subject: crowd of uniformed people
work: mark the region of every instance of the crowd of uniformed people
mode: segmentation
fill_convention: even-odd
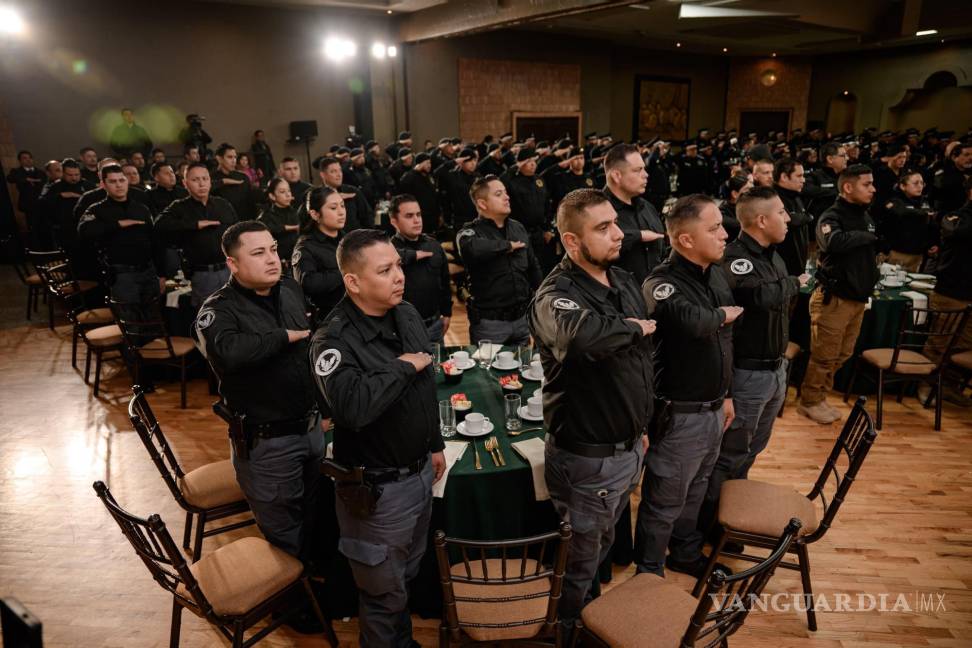
[[[93,148],[40,169],[26,150],[7,179],[17,187],[33,249],[63,248],[80,277],[102,277],[112,298],[124,302],[154,300],[178,270],[191,278],[195,341],[219,379],[221,400],[247,433],[245,450],[232,448],[237,477],[266,539],[296,556],[308,556],[303,522],[325,452],[324,429],[333,428],[333,456],[325,468],[335,479],[340,552],[349,559],[359,592],[361,643],[366,646],[412,646],[407,590],[427,544],[432,484],[446,470],[430,350],[449,331],[455,299],[465,302],[471,343],[533,344],[542,361],[547,485],[556,511],[574,529],[559,614],[568,628],[597,590],[595,582],[631,493],[641,485],[633,554],[639,572],[701,574],[706,564],[702,546],[715,530],[719,489],[726,479],[744,479],[769,439],[787,390],[787,342],[799,292],[809,285],[810,347],[798,412],[819,425],[841,418],[826,399],[835,372],[851,356],[882,260],[938,277],[929,305],[943,309],[972,304],[972,139],[934,130],[831,136],[818,129],[756,136],[704,130],[685,142],[615,142],[608,133],[550,142],[506,134],[474,143],[448,137],[418,148],[407,131],[388,146],[353,138],[313,161],[314,184],[303,181],[299,161],[287,156],[276,165],[262,137],[249,153],[223,143],[211,155],[203,142],[190,142],[177,164],[142,140],[99,161]],[[238,169],[241,153],[260,160],[259,174]],[[947,399],[968,406],[960,385],[949,385]],[[963,331],[958,348],[972,348],[972,331]]]

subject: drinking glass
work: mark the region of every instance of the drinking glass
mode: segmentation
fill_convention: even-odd
[[[492,352],[494,348],[492,342],[488,340],[480,340],[478,346],[480,366],[488,370],[492,361]]]
[[[518,394],[508,394],[504,396],[504,405],[507,430],[514,431],[520,429],[521,424],[518,412],[521,406],[521,396]]]
[[[529,345],[520,345],[518,348],[518,358],[521,372],[529,368],[532,360],[533,353],[532,346],[528,344]]]
[[[442,438],[450,438],[456,436],[456,427],[455,412],[451,400],[446,399],[439,401],[439,405],[440,427]]]
[[[431,348],[432,362],[435,374],[439,374],[441,370],[440,366],[441,360],[441,345],[437,342],[431,343]]]

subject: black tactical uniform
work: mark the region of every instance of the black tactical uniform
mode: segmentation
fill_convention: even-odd
[[[677,171],[678,175],[677,188],[678,196],[684,196],[696,193],[709,193],[710,177],[710,170],[707,161],[700,156],[691,157],[682,155],[677,164]]]
[[[293,198],[292,205],[298,208],[300,212],[300,207],[304,205],[307,192],[314,188],[312,185],[302,180],[298,180],[297,182],[288,182]]]
[[[36,211],[43,216],[36,221],[42,223],[44,239],[50,245],[38,249],[51,249],[53,244],[67,252],[75,266],[74,270],[81,276],[89,277],[92,269],[97,273],[97,268],[87,267],[88,273],[78,266],[80,259],[73,258],[79,253],[77,235],[78,219],[75,215],[74,208],[82,196],[93,188],[82,180],[77,183],[69,183],[62,179],[50,185],[41,197]],[[91,254],[87,256],[89,265],[91,260]]]
[[[318,475],[318,462],[324,456],[325,445],[309,358],[307,338],[290,344],[287,331],[300,331],[309,329],[300,289],[292,279],[284,276],[265,297],[231,279],[204,302],[192,329],[192,337],[219,379],[219,393],[229,414],[244,417],[241,424],[231,423],[232,458],[238,480],[263,534],[272,543],[291,554],[298,555],[306,548],[303,544],[305,500],[314,490]]]
[[[457,233],[457,247],[469,275],[471,296],[467,303],[471,341],[476,344],[481,338],[504,344],[508,339],[523,340],[529,337],[525,317],[527,306],[542,278],[540,268],[530,244],[530,237],[523,225],[509,217],[501,229],[491,220],[481,216],[466,225]],[[503,325],[512,326],[506,337],[500,336],[491,337]],[[526,244],[524,248],[512,252],[511,243],[517,240]]]
[[[553,201],[551,213],[556,214],[556,210],[560,203],[566,195],[575,190],[580,189],[590,189],[594,188],[594,181],[590,173],[582,172],[577,174],[568,169],[562,170],[553,165],[543,176],[552,189]]]
[[[826,165],[808,174],[802,195],[809,200],[808,210],[816,220],[823,212],[833,204],[839,194],[838,175],[833,169]]]
[[[972,202],[966,202],[962,208],[943,217],[941,223],[941,244],[939,256],[939,263],[936,269],[937,282],[935,292],[957,300],[972,302]]]
[[[348,468],[363,467],[363,481],[377,500],[366,511],[356,510],[345,498],[357,488],[355,483],[337,482],[336,509],[340,530],[339,551],[348,558],[359,592],[360,644],[366,647],[411,645],[411,624],[408,612],[408,581],[415,577],[427,544],[431,505],[431,489],[434,473],[428,453],[445,449],[439,429],[434,373],[431,365],[417,373],[413,365],[398,358],[404,353],[429,352],[430,344],[422,318],[412,305],[402,303],[381,317],[366,316],[348,297],[341,301],[312,338],[311,355],[317,385],[332,413],[334,424],[334,461]]]
[[[174,201],[187,197],[188,193],[185,188],[179,185],[175,185],[172,189],[167,189],[158,185],[144,193],[145,201],[151,212],[153,217],[157,217],[167,207]]]
[[[741,230],[741,226],[736,216],[736,204],[726,200],[721,203],[719,207],[722,217],[722,226],[726,231],[728,236],[727,241],[731,242],[737,239]]]
[[[877,239],[874,222],[868,213],[866,205],[852,204],[839,197],[834,205],[823,214],[817,224],[816,236],[820,250],[815,278],[825,295],[831,293],[845,299],[865,303],[871,295],[879,276],[875,260]]]
[[[944,160],[942,168],[935,172],[933,181],[936,210],[941,214],[957,210],[966,203],[967,193],[963,187],[963,183],[972,170],[959,170],[952,159]]]
[[[476,218],[477,211],[469,192],[474,181],[481,175],[477,172],[470,174],[458,168],[443,176],[443,181],[440,188],[445,197],[444,208],[444,215],[447,226],[454,228]]]
[[[703,536],[697,529],[697,518],[720,447],[724,423],[723,401],[729,394],[733,368],[732,331],[725,323],[726,313],[719,307],[733,305],[733,299],[724,270],[716,264],[703,269],[673,250],[668,260],[655,268],[643,287],[648,314],[657,321],[657,392],[664,403],[655,403],[662,408],[647,459],[637,523],[636,554],[639,572],[663,573],[665,565],[682,570],[690,569],[700,561]],[[672,550],[666,564],[666,547]]]
[[[423,223],[423,233],[433,234],[437,231],[441,212],[439,205],[439,197],[435,186],[432,181],[430,174],[420,172],[413,169],[403,175],[399,184],[399,188],[402,193],[410,194],[415,197],[420,207]]]
[[[45,174],[42,170],[35,167],[27,168],[17,167],[10,170],[7,176],[7,182],[14,184],[18,191],[17,208],[25,215],[32,238],[37,238],[31,241],[31,245],[41,246],[45,233],[43,224],[37,222],[39,217],[38,208],[38,201],[46,183],[47,179]],[[33,234],[34,230],[38,233],[37,237]]]
[[[217,167],[212,173],[212,195],[225,199],[231,204],[239,220],[252,220],[255,216],[253,194],[248,176],[239,171],[233,171],[227,174]],[[240,182],[240,184],[223,182],[227,179]]]
[[[660,214],[671,193],[671,176],[673,172],[671,160],[667,157],[661,157],[652,153],[647,163],[648,183],[646,188],[645,197]]]
[[[452,296],[448,260],[440,243],[429,235],[421,234],[417,240],[410,240],[398,233],[390,239],[402,258],[402,265],[405,276],[405,288],[404,299],[417,309],[427,328],[430,340],[442,343],[443,333],[442,317],[452,317]],[[432,252],[433,256],[419,260],[415,258],[418,251]]]
[[[642,242],[641,230],[650,230],[664,235],[665,229],[658,214],[649,202],[639,197],[633,198],[630,204],[624,202],[614,195],[609,189],[605,187],[604,191],[618,215],[618,225],[624,234],[620,256],[615,264],[631,273],[638,285],[642,284],[654,268],[663,260],[666,249],[666,239],[662,238],[651,242]]]
[[[265,224],[277,242],[278,248],[277,252],[281,260],[285,262],[285,266],[289,267],[290,260],[300,233],[296,230],[289,230],[285,227],[299,225],[299,214],[293,202],[287,207],[279,207],[273,203],[267,204],[256,218]]]
[[[527,229],[534,254],[545,274],[556,262],[554,240],[547,244],[544,240],[544,233],[553,232],[553,226],[551,222],[551,204],[545,181],[536,175],[530,176],[521,175],[514,165],[502,179],[509,193],[511,210],[510,217],[516,219]]]
[[[934,213],[927,197],[910,198],[896,191],[894,196],[885,204],[883,234],[889,247],[893,251],[911,255],[923,255],[933,243],[935,236],[935,229],[933,219]]]
[[[530,327],[539,350],[546,380],[543,390],[545,423],[547,431],[545,474],[552,501],[562,519],[572,525],[573,534],[559,611],[563,622],[578,617],[598,567],[607,556],[613,543],[615,525],[625,510],[639,479],[643,453],[642,438],[652,414],[654,380],[651,337],[643,335],[640,325],[625,318],[647,319],[643,298],[631,274],[615,266],[608,270],[609,287],[601,284],[566,256],[543,282],[529,311]]]
[[[477,170],[482,176],[491,175],[502,176],[506,171],[506,167],[502,160],[502,158],[498,160],[491,154],[489,154],[482,159],[477,166]]]
[[[777,250],[784,262],[790,275],[797,276],[805,272],[809,251],[810,238],[813,225],[813,217],[807,210],[802,198],[799,193],[776,185],[777,191],[790,218],[785,240],[780,245]]]
[[[300,285],[307,300],[315,309],[318,320],[325,318],[346,293],[342,275],[337,264],[336,251],[339,244],[344,232],[333,238],[316,229],[309,233],[301,235],[296,244],[291,259],[291,266],[294,277]]]

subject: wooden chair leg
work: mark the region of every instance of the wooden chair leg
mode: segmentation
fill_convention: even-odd
[[[244,644],[244,627],[242,621],[238,621],[234,624],[234,628],[233,639],[232,644],[233,648],[243,648]]]
[[[805,599],[806,599],[808,628],[811,631],[817,631],[817,626],[815,612],[813,605],[813,599],[808,551],[807,545],[801,543],[796,545],[796,549],[799,564]]]
[[[695,585],[692,592],[693,597],[698,598],[701,594],[709,577],[714,570],[718,558],[728,537],[729,533],[724,527],[718,541],[713,547],[704,573],[700,576]]]
[[[180,642],[182,606],[180,606],[173,596],[173,605],[171,621],[170,638],[170,648],[178,648]]]
[[[877,430],[882,430],[883,412],[884,384],[883,378],[884,378],[883,370],[879,368],[878,370],[877,383],[877,405],[875,426]]]
[[[181,408],[186,410],[187,402],[186,394],[187,390],[186,377],[186,363],[185,356],[182,356],[180,364],[181,378]]]
[[[29,321],[31,318],[31,308],[32,302],[34,298],[34,291],[33,287],[29,287],[28,291],[26,309],[26,319]]]
[[[54,331],[54,299],[48,299],[48,304],[49,326],[50,330]]]
[[[937,377],[936,384],[936,403],[935,420],[934,431],[941,431],[942,401],[943,400],[942,393],[943,388],[942,381],[942,373],[940,372]]]
[[[90,347],[87,347],[86,354],[85,367],[84,380],[85,384],[89,384],[90,373],[91,361],[92,352]]]
[[[449,637],[449,633],[448,629],[445,624],[440,624],[439,629],[439,642],[438,644],[439,648],[448,648],[450,642]]]
[[[190,546],[190,542],[193,523],[193,514],[191,511],[187,511],[186,516],[186,520],[183,541],[183,549],[189,552]]]
[[[304,575],[302,582],[304,589],[311,603],[314,614],[323,626],[323,633],[331,648],[338,648],[338,640],[335,634],[332,626],[330,620],[325,617],[320,607],[317,599],[310,584],[308,577]]]
[[[193,551],[192,562],[195,563],[201,558],[202,547],[206,520],[206,512],[201,512],[196,515],[198,515],[197,522]]]
[[[78,325],[74,324],[72,327],[72,354],[71,365],[73,369],[77,369],[77,344],[80,334]]]
[[[102,366],[102,358],[103,354],[101,350],[95,351],[96,363],[95,367],[94,392],[94,396],[97,398],[99,395],[100,378]]]

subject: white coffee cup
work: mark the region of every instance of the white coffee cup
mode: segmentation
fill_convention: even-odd
[[[501,351],[496,354],[495,364],[507,367],[511,366],[515,364],[514,357],[514,353],[511,351]]]
[[[535,417],[542,416],[542,398],[535,396],[527,399],[527,410],[529,415]]]
[[[478,434],[483,431],[485,424],[490,419],[479,413],[474,413],[467,414],[464,420],[465,422],[465,429],[470,434]]]
[[[541,398],[542,400],[542,389],[538,388],[533,392],[533,396],[537,398]]]
[[[533,359],[530,364],[530,371],[533,376],[539,377],[543,377],[543,369],[541,361],[538,359]]]
[[[449,355],[451,360],[460,365],[467,365],[470,358],[468,351],[457,351]]]
[[[897,270],[896,276],[898,280],[899,281],[903,283],[907,277],[907,271],[903,269],[898,269],[900,270]]]

